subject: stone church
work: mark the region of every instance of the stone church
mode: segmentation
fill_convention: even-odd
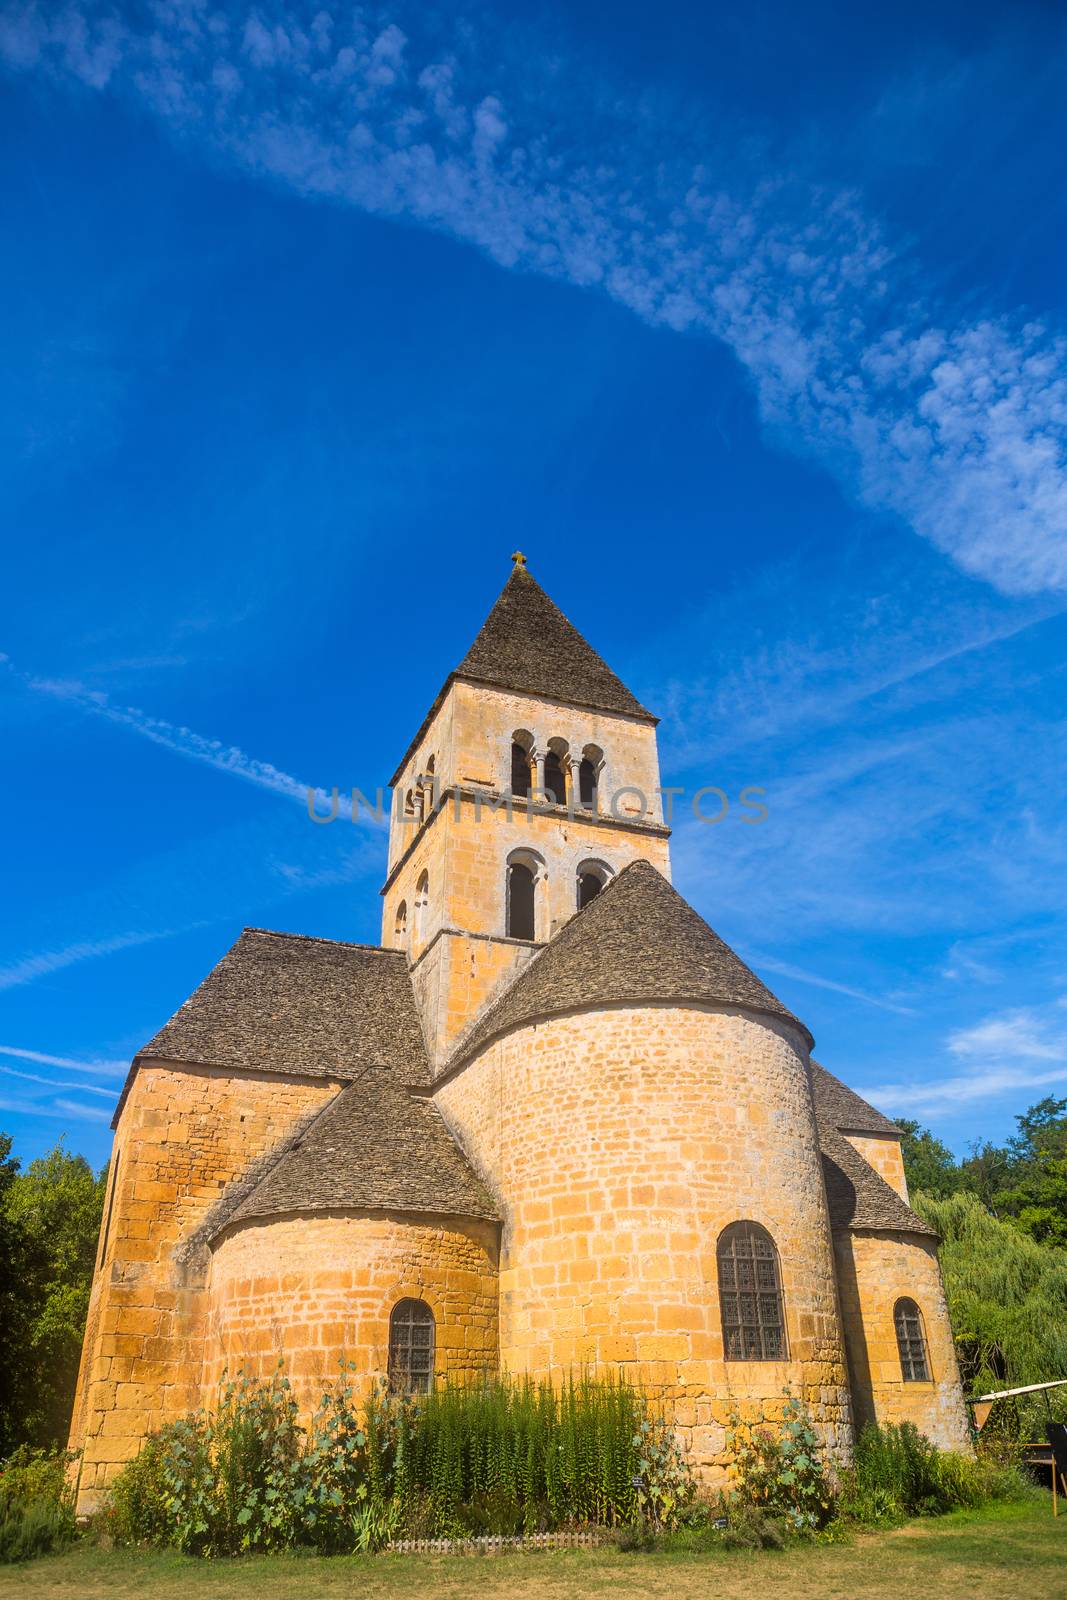
[[[865,1420],[911,1420],[943,1446],[967,1448],[968,1433],[934,1233],[909,1207],[897,1128],[812,1058],[812,1035],[672,887],[656,747],[656,722],[547,596],[517,556],[509,580],[462,663],[446,677],[395,772],[380,946],[248,928],[132,1063],[114,1120],[115,1142],[70,1441],[82,1453],[80,1507],[87,1511],[148,1431],[208,1401],[223,1369],[274,1372],[280,1356],[306,1408],[342,1358],[409,1391],[494,1370],[558,1375],[577,1367],[623,1370],[665,1406],[702,1477],[722,1478],[728,1410],[773,1416],[786,1383],[805,1399],[827,1447],[842,1460]]]

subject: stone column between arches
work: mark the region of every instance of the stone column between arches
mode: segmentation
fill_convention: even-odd
[[[579,1366],[621,1367],[672,1411],[696,1469],[708,1480],[720,1480],[725,1467],[725,1427],[734,1404],[749,1418],[777,1415],[786,1383],[804,1398],[827,1445],[841,1459],[852,1450],[851,1412],[835,1286],[834,1260],[803,1046],[791,1029],[740,1012],[660,1005],[603,1008],[547,1019],[504,1035],[435,1092],[441,1110],[505,1207],[501,1261],[501,1361],[507,1369],[548,1375]],[[770,1363],[724,1360],[715,1247],[723,1227],[744,1217],[759,1222],[772,1235],[780,1256],[788,1343],[787,1359]]]

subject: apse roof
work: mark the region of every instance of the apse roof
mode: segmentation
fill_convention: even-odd
[[[495,1036],[538,1017],[598,1004],[685,1001],[742,1007],[766,1013],[798,1028],[810,1040],[806,1029],[650,863],[640,859],[627,866],[534,957],[498,1001],[492,1005],[458,1045],[452,1065],[468,1058]]]
[[[280,1146],[276,1160],[243,1192],[237,1206],[226,1206],[217,1217],[214,1233],[231,1224],[296,1211],[341,1210],[395,1210],[495,1219],[500,1215],[491,1195],[475,1174],[431,1101],[408,1089],[385,1068],[368,1068],[346,1087],[292,1140]]]
[[[900,1131],[894,1123],[818,1063],[812,1060],[812,1078],[817,1114],[841,1130],[850,1132],[899,1135]]]

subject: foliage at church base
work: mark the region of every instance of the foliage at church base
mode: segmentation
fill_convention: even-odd
[[[792,1531],[805,1534],[822,1526],[833,1513],[834,1492],[823,1461],[819,1441],[804,1404],[786,1388],[780,1424],[775,1428],[768,1425],[753,1426],[745,1423],[735,1411],[725,1442],[732,1460],[729,1472],[737,1499],[744,1505],[783,1517]]]
[[[0,1564],[24,1561],[62,1548],[72,1542],[76,1533],[72,1487],[68,1472],[73,1459],[66,1451],[38,1452],[22,1446],[0,1464]]]
[[[105,1173],[95,1175],[83,1157],[70,1155],[61,1144],[20,1171],[21,1162],[11,1155],[12,1137],[0,1132],[0,1350],[0,1458],[22,1444],[44,1448],[67,1440],[102,1211]]]
[[[586,1526],[619,1527],[642,1518],[655,1528],[672,1527],[694,1495],[692,1480],[672,1436],[636,1392],[622,1381],[581,1377],[561,1386],[505,1378],[470,1386],[444,1385],[424,1396],[408,1400],[377,1390],[361,1405],[346,1375],[325,1389],[308,1428],[300,1426],[288,1382],[280,1372],[268,1384],[245,1377],[223,1383],[217,1405],[153,1435],[112,1486],[103,1526],[118,1543],[162,1545],[205,1556],[312,1546],[326,1552],[376,1549],[393,1539],[525,1534]]]
[[[990,1460],[940,1450],[912,1424],[908,1423],[866,1426],[857,1441],[853,1466],[841,1475],[840,1514],[867,1526],[894,1526],[913,1516],[941,1515],[956,1509],[975,1508],[989,1500],[1021,1498],[1033,1491],[1017,1471],[1002,1468]]]
[[[733,1457],[730,1473],[734,1495],[723,1507],[726,1517],[725,1543],[753,1547],[781,1544],[781,1533],[807,1536],[828,1525],[894,1526],[913,1516],[940,1515],[956,1509],[976,1507],[989,1500],[1020,1498],[1034,1491],[1018,1472],[988,1459],[970,1457],[939,1449],[911,1423],[868,1425],[857,1440],[853,1463],[832,1480],[820,1453],[819,1442],[803,1404],[786,1389],[781,1422],[775,1427],[745,1425],[735,1415],[726,1444]]]

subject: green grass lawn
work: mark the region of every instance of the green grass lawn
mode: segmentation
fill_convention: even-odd
[[[771,1590],[785,1600],[1002,1600],[1067,1600],[1067,1513],[1053,1520],[1050,1500],[1042,1499],[913,1523],[890,1533],[861,1535],[849,1544],[797,1547],[783,1553],[623,1554],[613,1549],[511,1555],[493,1558],[386,1556],[364,1558],[266,1557],[208,1562],[175,1556],[79,1547],[67,1554],[0,1570],[0,1594],[63,1600],[142,1596],[157,1600],[280,1600],[357,1595],[363,1600],[445,1595],[451,1600],[574,1600],[578,1596],[646,1597],[650,1600],[749,1600]]]

